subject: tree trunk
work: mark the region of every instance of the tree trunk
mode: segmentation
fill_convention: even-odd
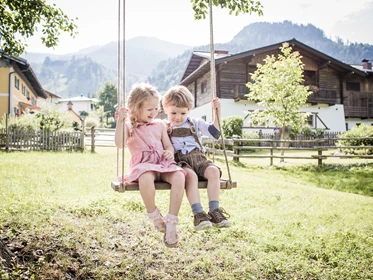
[[[290,135],[289,130],[287,126],[283,126],[280,131],[280,140],[290,140]],[[282,148],[288,147],[291,145],[288,143],[281,142],[281,144],[280,144]],[[281,156],[284,156],[284,149],[281,149]],[[282,158],[281,157],[280,162],[284,162],[284,158]]]
[[[0,241],[0,260],[5,268],[11,268],[12,266],[12,261],[14,257],[14,255],[7,247],[5,243],[1,240]]]

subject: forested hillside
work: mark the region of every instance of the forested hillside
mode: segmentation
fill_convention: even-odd
[[[294,38],[324,53],[348,64],[360,64],[362,59],[367,58],[373,58],[373,45],[354,43],[345,43],[339,39],[333,40],[326,37],[323,31],[310,24],[306,25],[298,25],[287,21],[280,23],[254,23],[247,26],[240,32],[229,42],[225,44],[216,44],[214,49],[224,50],[228,50],[230,54],[238,53],[249,50],[269,45]],[[179,83],[184,72],[193,50],[189,50],[177,57],[164,61],[160,62],[156,68],[152,70],[149,80],[156,85],[160,91],[164,91],[171,86]],[[209,45],[203,46],[194,48],[194,50],[200,50],[209,51]]]

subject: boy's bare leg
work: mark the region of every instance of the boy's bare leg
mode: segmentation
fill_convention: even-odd
[[[188,168],[184,168],[184,169],[187,173],[186,177],[185,178],[185,189],[187,198],[191,206],[192,205],[196,203],[200,203],[200,195],[198,187],[198,177],[197,175],[192,169]]]

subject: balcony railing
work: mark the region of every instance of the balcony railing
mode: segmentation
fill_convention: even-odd
[[[321,88],[316,92],[312,93],[308,98],[308,102],[312,104],[324,103],[327,104],[331,105],[336,104],[340,104],[342,103],[341,100],[339,93],[334,89],[329,89]]]

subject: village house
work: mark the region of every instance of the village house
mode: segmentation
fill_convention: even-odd
[[[43,89],[29,63],[25,59],[8,56],[2,53],[0,56],[0,120],[7,114],[11,116],[19,116],[26,112],[34,113],[39,111],[41,109],[38,105],[38,99],[46,99],[47,95]]]
[[[308,98],[308,107],[300,108],[301,112],[309,112],[308,124],[314,129],[318,128],[336,132],[342,132],[360,124],[373,125],[373,72],[369,61],[363,60],[361,65],[348,65],[306,45],[293,38],[287,41],[293,49],[301,54],[304,65],[304,85],[310,86],[313,92]],[[243,129],[256,131],[263,130],[273,131],[274,126],[264,127],[254,126],[250,123],[249,112],[262,109],[253,101],[248,101],[245,96],[248,92],[246,85],[251,80],[250,73],[255,72],[257,63],[262,64],[267,55],[277,55],[281,53],[280,48],[284,42],[232,55],[225,51],[215,51],[217,95],[220,99],[222,110],[222,118],[230,116],[242,116],[245,120]],[[191,111],[191,116],[203,118],[211,122],[212,115],[211,104],[212,94],[210,88],[210,53],[194,51],[188,64],[180,84],[185,86],[191,91],[195,98],[195,108]]]
[[[80,112],[84,112],[88,113],[94,110],[94,104],[98,103],[98,98],[92,98],[81,95],[75,97],[60,99],[57,102],[57,103],[61,110],[65,111],[68,105],[69,105],[73,106],[73,110],[78,114],[80,115]]]

